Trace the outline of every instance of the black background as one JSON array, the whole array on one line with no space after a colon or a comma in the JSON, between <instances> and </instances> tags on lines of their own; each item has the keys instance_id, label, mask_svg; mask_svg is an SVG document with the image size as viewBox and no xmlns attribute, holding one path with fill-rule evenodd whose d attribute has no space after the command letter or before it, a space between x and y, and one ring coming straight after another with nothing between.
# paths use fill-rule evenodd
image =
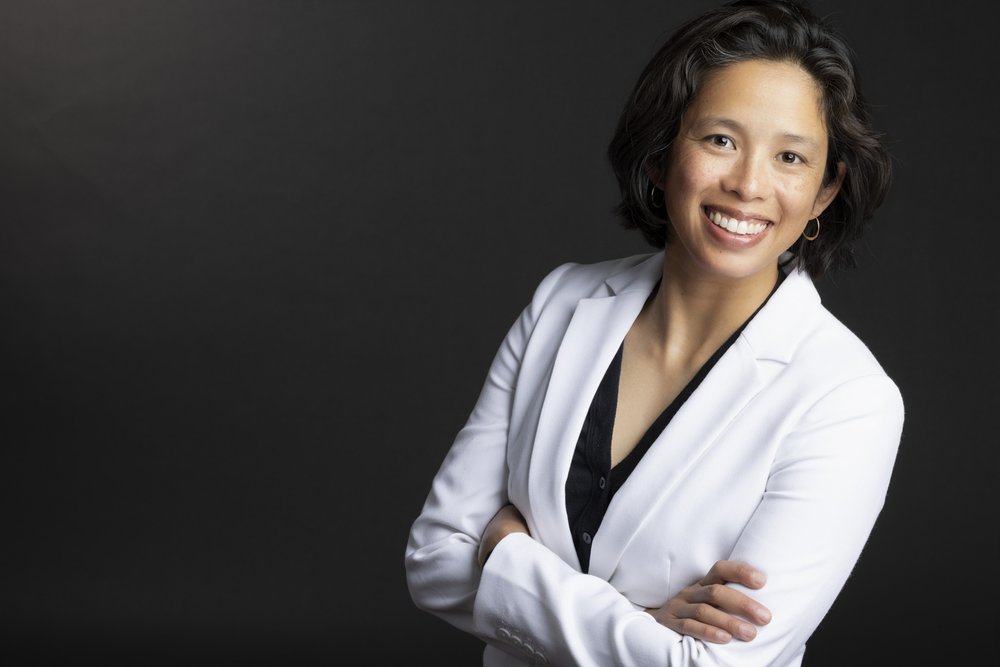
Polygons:
<instances>
[{"instance_id":1,"label":"black background","mask_svg":"<svg viewBox=\"0 0 1000 667\"><path fill-rule=\"evenodd\" d=\"M595 261L649 250L637 234L620 230L610 212L617 190L603 155L618 113L640 69L670 29L712 2L551 3L27 0L0 3L0 307L2 348L0 654L24 664L96 659L133 664L478 664L482 645L412 606L404 581L402 549L442 456L471 409L497 344L543 274L563 261ZM887 504L853 576L809 645L806 667L854 664L980 664L995 660L998 555L995 316L997 305L995 12L985 3L817 2L857 49L867 96L894 155L896 183L859 252L860 268L818 282L826 305L867 342L903 391L908 417Z\"/></svg>"}]
</instances>

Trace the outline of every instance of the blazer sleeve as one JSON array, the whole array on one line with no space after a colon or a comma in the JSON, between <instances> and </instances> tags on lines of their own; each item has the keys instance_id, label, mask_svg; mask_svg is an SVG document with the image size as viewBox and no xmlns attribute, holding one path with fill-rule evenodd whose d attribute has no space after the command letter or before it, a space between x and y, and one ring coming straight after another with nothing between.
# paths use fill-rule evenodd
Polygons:
<instances>
[{"instance_id":1,"label":"blazer sleeve","mask_svg":"<svg viewBox=\"0 0 1000 667\"><path fill-rule=\"evenodd\" d=\"M886 498L904 422L904 405L898 388L885 374L877 373L842 382L816 402L803 415L796 428L783 439L773 463L763 498L729 557L761 565L767 571L768 583L760 591L749 593L772 611L772 621L760 630L755 640L737 647L737 664L785 664L797 651L801 651L844 586L869 537Z\"/></svg>"},{"instance_id":2,"label":"blazer sleeve","mask_svg":"<svg viewBox=\"0 0 1000 667\"><path fill-rule=\"evenodd\" d=\"M525 349L539 315L561 277L573 263L566 263L551 271L538 285L531 300L510 328L495 355L478 398L466 422L459 432L435 476L421 511L411 527L405 551L405 572L410 595L417 607L438 616L462 630L473 634L472 612L480 577L477 555L479 542L488 522L502 506L508 503L506 452L514 391Z\"/></svg>"},{"instance_id":3,"label":"blazer sleeve","mask_svg":"<svg viewBox=\"0 0 1000 667\"><path fill-rule=\"evenodd\" d=\"M481 636L514 637L544 663L598 667L643 665L717 667L732 665L747 667L793 664L841 589L856 562L883 505L903 425L903 404L897 388L885 375L872 375L843 383L807 409L795 429L784 438L771 471L764 496L728 558L744 560L766 570L769 582L760 591L743 590L772 610L772 620L753 641L715 645L672 632L629 603L606 581L577 572L527 535L511 534L499 543L485 566L475 607L476 631Z\"/></svg>"}]
</instances>

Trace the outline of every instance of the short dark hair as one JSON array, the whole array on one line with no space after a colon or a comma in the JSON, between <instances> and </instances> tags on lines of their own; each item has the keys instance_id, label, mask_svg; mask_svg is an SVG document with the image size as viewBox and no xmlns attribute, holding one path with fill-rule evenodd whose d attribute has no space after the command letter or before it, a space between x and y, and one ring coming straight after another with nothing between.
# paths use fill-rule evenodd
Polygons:
<instances>
[{"instance_id":1,"label":"short dark hair","mask_svg":"<svg viewBox=\"0 0 1000 667\"><path fill-rule=\"evenodd\" d=\"M810 243L802 238L790 248L798 265L815 278L832 270L856 266L853 245L887 193L891 180L891 161L881 135L873 129L870 114L862 94L854 54L842 36L802 4L788 0L736 0L690 20L677 29L646 65L625 105L607 153L621 191L621 202L614 208L624 228L639 229L650 244L661 249L669 241L667 221L658 215L651 202L650 172L662 173L683 115L707 74L715 69L746 60L757 59L794 62L810 73L822 89L824 118L828 131L828 156L824 177L824 185L836 178L838 161L846 164L846 174L839 193L822 216L820 237Z\"/></svg>"}]
</instances>

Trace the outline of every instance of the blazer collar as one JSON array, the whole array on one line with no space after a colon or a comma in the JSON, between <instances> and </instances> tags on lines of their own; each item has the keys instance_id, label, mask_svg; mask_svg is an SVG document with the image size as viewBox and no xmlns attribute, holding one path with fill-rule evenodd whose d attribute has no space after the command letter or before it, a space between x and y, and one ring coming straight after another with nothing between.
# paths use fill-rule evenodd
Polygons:
<instances>
[{"instance_id":1,"label":"blazer collar","mask_svg":"<svg viewBox=\"0 0 1000 667\"><path fill-rule=\"evenodd\" d=\"M758 360L769 360L787 364L793 357L799 345L812 327L813 320L820 314L821 298L807 272L801 269L785 267L786 277L775 292L742 331L742 337L749 345Z\"/></svg>"},{"instance_id":2,"label":"blazer collar","mask_svg":"<svg viewBox=\"0 0 1000 667\"><path fill-rule=\"evenodd\" d=\"M639 262L629 266L605 279L605 283L608 287L612 295L618 295L629 292L636 291L644 292L647 297L661 278L664 256L662 251L648 254L644 256L639 256Z\"/></svg>"}]
</instances>

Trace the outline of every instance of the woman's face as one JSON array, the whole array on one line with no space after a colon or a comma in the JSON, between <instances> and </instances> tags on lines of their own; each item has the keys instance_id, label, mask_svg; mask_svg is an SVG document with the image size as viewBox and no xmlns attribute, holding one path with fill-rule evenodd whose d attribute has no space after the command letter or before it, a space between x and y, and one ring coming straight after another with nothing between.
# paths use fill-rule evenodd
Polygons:
<instances>
[{"instance_id":1,"label":"woman's face","mask_svg":"<svg viewBox=\"0 0 1000 667\"><path fill-rule=\"evenodd\" d=\"M663 179L666 210L674 232L667 248L668 260L682 263L684 272L724 281L753 279L774 281L778 257L798 239L808 221L820 214L836 195L843 177L842 165L835 181L824 188L823 179L827 156L827 132L821 107L821 92L812 77L796 63L749 60L711 71L682 117L680 129L672 146Z\"/></svg>"}]
</instances>

